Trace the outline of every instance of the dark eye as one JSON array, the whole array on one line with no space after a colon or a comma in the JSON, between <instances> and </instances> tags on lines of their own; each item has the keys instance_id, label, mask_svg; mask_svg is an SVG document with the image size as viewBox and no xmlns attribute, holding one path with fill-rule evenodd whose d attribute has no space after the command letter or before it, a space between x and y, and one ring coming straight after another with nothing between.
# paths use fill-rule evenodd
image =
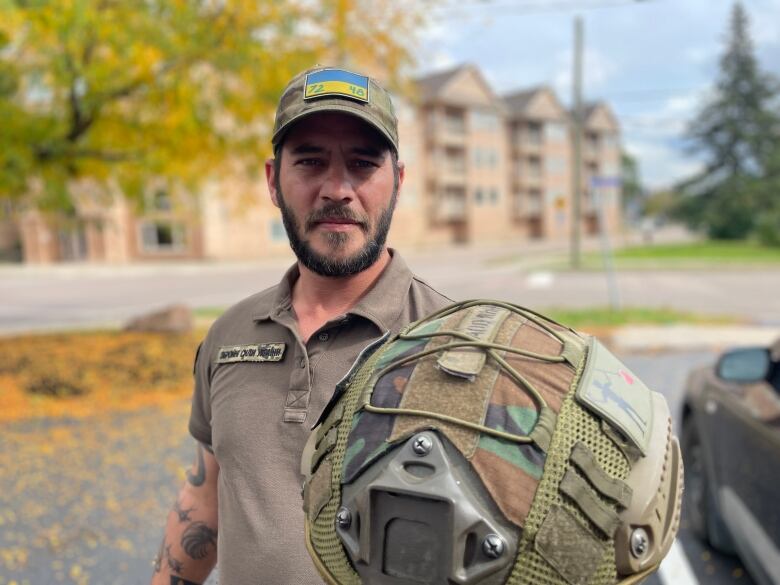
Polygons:
<instances>
[{"instance_id":1,"label":"dark eye","mask_svg":"<svg viewBox=\"0 0 780 585\"><path fill-rule=\"evenodd\" d=\"M295 164L299 166L304 166L308 167L319 166L323 164L322 159L316 158L306 158L297 160Z\"/></svg>"},{"instance_id":2,"label":"dark eye","mask_svg":"<svg viewBox=\"0 0 780 585\"><path fill-rule=\"evenodd\" d=\"M362 169L367 169L374 168L378 166L376 162L370 160L364 159L358 159L352 163L354 167Z\"/></svg>"}]
</instances>

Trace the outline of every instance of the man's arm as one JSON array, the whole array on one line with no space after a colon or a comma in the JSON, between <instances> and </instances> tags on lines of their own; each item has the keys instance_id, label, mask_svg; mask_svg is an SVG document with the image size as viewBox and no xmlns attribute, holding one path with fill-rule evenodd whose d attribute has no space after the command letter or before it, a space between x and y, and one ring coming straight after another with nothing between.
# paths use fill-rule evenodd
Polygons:
<instances>
[{"instance_id":1,"label":"man's arm","mask_svg":"<svg viewBox=\"0 0 780 585\"><path fill-rule=\"evenodd\" d=\"M186 480L167 518L165 533L154 561L153 568L152 585L199 585L207 579L217 561L217 528L218 524L217 489L219 466L210 448L198 442L196 460L186 475Z\"/></svg>"}]
</instances>

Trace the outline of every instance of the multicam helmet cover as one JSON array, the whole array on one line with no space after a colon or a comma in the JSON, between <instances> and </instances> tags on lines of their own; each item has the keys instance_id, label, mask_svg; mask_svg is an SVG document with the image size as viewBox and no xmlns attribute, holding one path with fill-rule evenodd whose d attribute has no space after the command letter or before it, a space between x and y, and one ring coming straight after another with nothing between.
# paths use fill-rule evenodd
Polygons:
<instances>
[{"instance_id":1,"label":"multicam helmet cover","mask_svg":"<svg viewBox=\"0 0 780 585\"><path fill-rule=\"evenodd\" d=\"M307 548L324 579L334 585L464 584L603 585L638 583L655 570L671 546L679 525L683 465L666 403L660 395L651 391L599 342L516 305L495 301L468 301L448 307L367 348L334 393L311 436L302 459Z\"/></svg>"}]
</instances>

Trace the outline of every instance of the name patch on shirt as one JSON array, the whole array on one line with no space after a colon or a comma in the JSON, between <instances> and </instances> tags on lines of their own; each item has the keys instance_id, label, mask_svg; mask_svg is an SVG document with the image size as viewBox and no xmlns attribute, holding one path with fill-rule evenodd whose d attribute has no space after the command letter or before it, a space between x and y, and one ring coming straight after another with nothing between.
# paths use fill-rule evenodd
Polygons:
<instances>
[{"instance_id":1,"label":"name patch on shirt","mask_svg":"<svg viewBox=\"0 0 780 585\"><path fill-rule=\"evenodd\" d=\"M282 361L286 347L286 343L281 342L277 343L267 343L231 346L226 346L220 347L215 364L221 364L243 362L277 362Z\"/></svg>"}]
</instances>

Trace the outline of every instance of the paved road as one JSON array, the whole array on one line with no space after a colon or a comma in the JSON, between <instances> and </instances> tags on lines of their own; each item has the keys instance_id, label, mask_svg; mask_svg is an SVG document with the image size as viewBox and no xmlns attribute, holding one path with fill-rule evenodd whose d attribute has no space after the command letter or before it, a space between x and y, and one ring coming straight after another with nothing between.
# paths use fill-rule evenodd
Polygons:
<instances>
[{"instance_id":1,"label":"paved road","mask_svg":"<svg viewBox=\"0 0 780 585\"><path fill-rule=\"evenodd\" d=\"M187 403L183 401L172 408L105 416L83 421L63 420L7 425L0 430L0 585L15 581L20 585L48 585L59 583L110 585L139 585L148 583L152 560L159 542L163 519L174 498L177 486L183 479L183 470L193 458L192 440L186 434ZM652 387L664 393L675 411L679 410L682 384L689 369L711 361L715 355L704 351L686 353L624 356L628 365ZM696 578L686 581L671 578L668 571L652 578L649 585L754 584L734 559L722 557L700 546L684 526L680 536L682 548Z\"/></svg>"},{"instance_id":2,"label":"paved road","mask_svg":"<svg viewBox=\"0 0 780 585\"><path fill-rule=\"evenodd\" d=\"M238 264L160 264L113 267L66 265L47 268L0 268L0 332L7 332L119 324L132 316L173 303L185 303L193 307L216 307L225 306L276 283L290 259ZM537 309L553 306L582 307L607 305L609 300L606 278L598 272L548 272L538 268L550 252L533 253L512 262L498 261L507 256L507 249L485 248L453 248L434 253L408 255L406 259L413 269L440 290L455 299L489 297L515 301ZM617 278L620 301L625 306L671 307L703 313L736 314L758 323L780 324L780 269L762 270L640 271L620 273Z\"/></svg>"}]
</instances>

